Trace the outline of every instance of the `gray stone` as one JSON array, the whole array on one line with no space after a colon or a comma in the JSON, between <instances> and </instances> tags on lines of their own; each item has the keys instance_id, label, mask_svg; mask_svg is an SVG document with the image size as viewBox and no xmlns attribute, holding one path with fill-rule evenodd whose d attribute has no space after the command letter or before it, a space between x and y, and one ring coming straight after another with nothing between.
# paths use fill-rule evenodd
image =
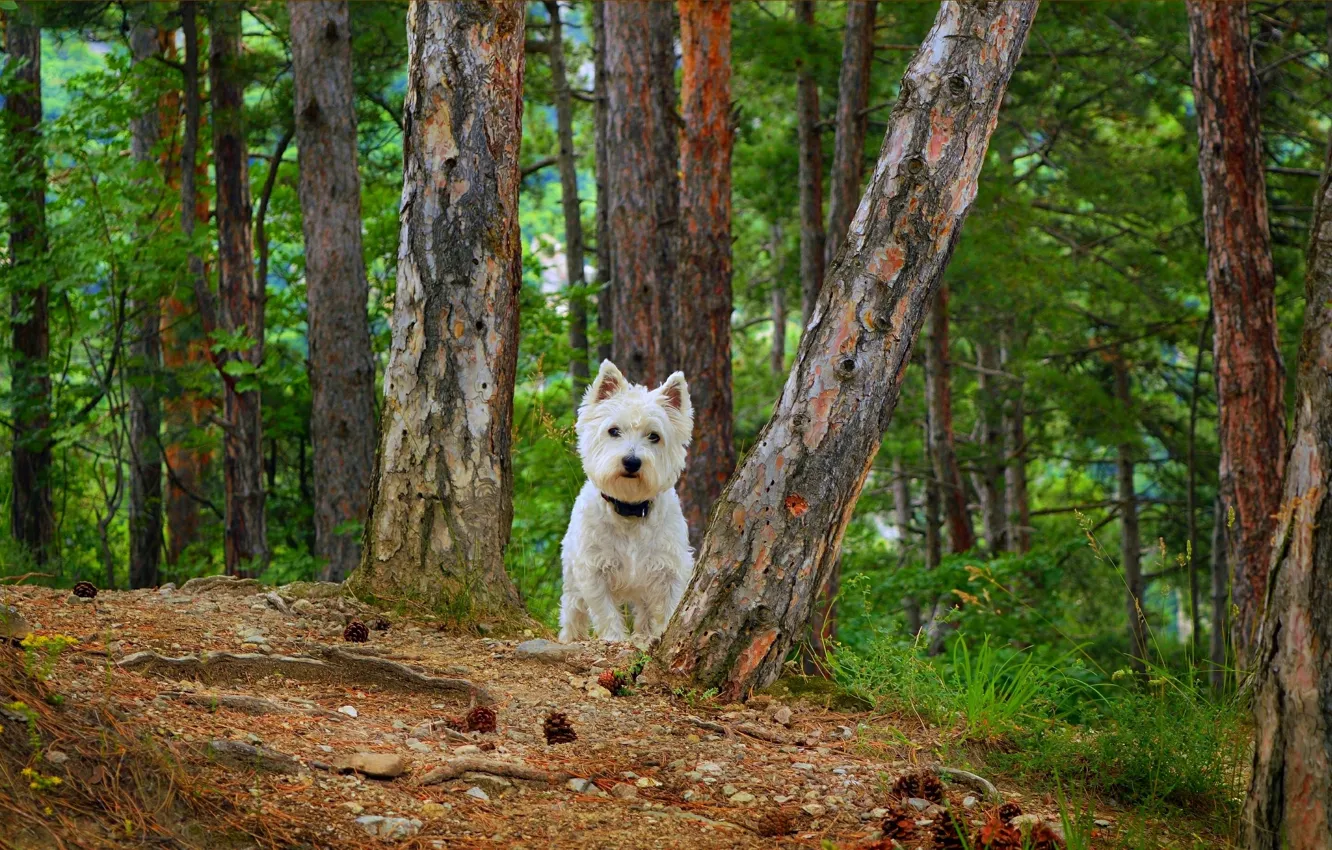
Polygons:
<instances>
[{"instance_id":1,"label":"gray stone","mask_svg":"<svg viewBox=\"0 0 1332 850\"><path fill-rule=\"evenodd\" d=\"M816 803L809 803L802 806L801 810L812 817L820 817L826 813L826 809L823 805Z\"/></svg>"},{"instance_id":2,"label":"gray stone","mask_svg":"<svg viewBox=\"0 0 1332 850\"><path fill-rule=\"evenodd\" d=\"M1094 825L1101 828L1107 828L1112 826L1112 822L1108 820L1099 818L1094 820Z\"/></svg>"},{"instance_id":3,"label":"gray stone","mask_svg":"<svg viewBox=\"0 0 1332 850\"><path fill-rule=\"evenodd\" d=\"M474 786L468 789L465 793L465 795L479 800L486 801L490 799L489 795L482 789Z\"/></svg>"},{"instance_id":4,"label":"gray stone","mask_svg":"<svg viewBox=\"0 0 1332 850\"><path fill-rule=\"evenodd\" d=\"M791 767L796 770L807 771L813 771L815 766L811 763L798 762L792 763Z\"/></svg>"},{"instance_id":5,"label":"gray stone","mask_svg":"<svg viewBox=\"0 0 1332 850\"><path fill-rule=\"evenodd\" d=\"M405 743L408 748L416 752L429 754L435 751L432 747L415 738L408 738Z\"/></svg>"},{"instance_id":6,"label":"gray stone","mask_svg":"<svg viewBox=\"0 0 1332 850\"><path fill-rule=\"evenodd\" d=\"M789 727L792 719L792 712L790 708L784 706L774 711L772 717L773 721L783 726Z\"/></svg>"},{"instance_id":7,"label":"gray stone","mask_svg":"<svg viewBox=\"0 0 1332 850\"><path fill-rule=\"evenodd\" d=\"M974 795L968 795L963 799L962 804L965 809L973 809L978 805L979 801Z\"/></svg>"},{"instance_id":8,"label":"gray stone","mask_svg":"<svg viewBox=\"0 0 1332 850\"><path fill-rule=\"evenodd\" d=\"M907 799L907 804L917 811L924 811L932 805L931 801L920 798L911 797Z\"/></svg>"},{"instance_id":9,"label":"gray stone","mask_svg":"<svg viewBox=\"0 0 1332 850\"><path fill-rule=\"evenodd\" d=\"M0 604L0 639L7 639L15 641L20 641L29 635L30 629L26 620L17 608Z\"/></svg>"},{"instance_id":10,"label":"gray stone","mask_svg":"<svg viewBox=\"0 0 1332 850\"><path fill-rule=\"evenodd\" d=\"M729 798L730 802L741 805L753 803L756 801L756 797L752 794L747 792L741 792L733 795Z\"/></svg>"},{"instance_id":11,"label":"gray stone","mask_svg":"<svg viewBox=\"0 0 1332 850\"><path fill-rule=\"evenodd\" d=\"M582 778L571 778L566 783L566 788L577 793L586 793L591 788L595 787L590 780Z\"/></svg>"},{"instance_id":12,"label":"gray stone","mask_svg":"<svg viewBox=\"0 0 1332 850\"><path fill-rule=\"evenodd\" d=\"M469 772L462 775L462 780L482 789L491 796L500 796L513 790L515 785L507 778L480 772Z\"/></svg>"},{"instance_id":13,"label":"gray stone","mask_svg":"<svg viewBox=\"0 0 1332 850\"><path fill-rule=\"evenodd\" d=\"M53 749L49 749L44 755L45 760L50 763L58 765L66 763L69 757L65 752Z\"/></svg>"},{"instance_id":14,"label":"gray stone","mask_svg":"<svg viewBox=\"0 0 1332 850\"><path fill-rule=\"evenodd\" d=\"M563 663L579 653L580 647L574 645L562 644L539 638L525 641L517 645L514 651L515 658L528 659L557 664Z\"/></svg>"},{"instance_id":15,"label":"gray stone","mask_svg":"<svg viewBox=\"0 0 1332 850\"><path fill-rule=\"evenodd\" d=\"M628 784L622 783L614 786L611 790L611 795L619 799L634 799L638 797L638 790L635 786Z\"/></svg>"},{"instance_id":16,"label":"gray stone","mask_svg":"<svg viewBox=\"0 0 1332 850\"><path fill-rule=\"evenodd\" d=\"M412 837L418 833L422 825L421 820L396 817L390 817L367 815L356 818L356 822L368 835L386 840L400 840Z\"/></svg>"},{"instance_id":17,"label":"gray stone","mask_svg":"<svg viewBox=\"0 0 1332 850\"><path fill-rule=\"evenodd\" d=\"M315 607L309 599L302 598L297 600L291 605L290 610L294 613L301 616L308 616L315 612Z\"/></svg>"}]
</instances>

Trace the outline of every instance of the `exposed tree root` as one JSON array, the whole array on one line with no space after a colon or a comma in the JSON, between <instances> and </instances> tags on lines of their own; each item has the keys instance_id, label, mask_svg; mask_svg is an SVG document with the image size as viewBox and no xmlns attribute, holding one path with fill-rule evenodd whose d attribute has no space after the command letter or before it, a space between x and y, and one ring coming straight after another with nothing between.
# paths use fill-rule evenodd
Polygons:
<instances>
[{"instance_id":1,"label":"exposed tree root","mask_svg":"<svg viewBox=\"0 0 1332 850\"><path fill-rule=\"evenodd\" d=\"M453 758L432 769L422 776L418 784L423 786L443 783L460 777L464 774L473 772L532 781L542 781L554 784L561 782L568 778L568 774L561 772L551 772L530 766L524 763L503 761L475 756L463 756Z\"/></svg>"}]
</instances>

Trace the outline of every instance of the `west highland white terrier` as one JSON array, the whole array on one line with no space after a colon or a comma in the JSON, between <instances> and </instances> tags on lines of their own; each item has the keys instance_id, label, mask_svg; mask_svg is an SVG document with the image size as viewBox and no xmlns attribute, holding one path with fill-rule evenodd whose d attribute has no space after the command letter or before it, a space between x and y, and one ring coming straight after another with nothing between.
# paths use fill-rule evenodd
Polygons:
<instances>
[{"instance_id":1,"label":"west highland white terrier","mask_svg":"<svg viewBox=\"0 0 1332 850\"><path fill-rule=\"evenodd\" d=\"M587 479L574 505L569 527L562 544L563 584L559 638L562 643L586 639L590 625L603 641L621 641L627 637L621 607L628 604L633 614L635 643L643 644L662 633L690 579L693 565L687 527L674 486L684 470L694 417L684 374L676 371L656 390L629 383L612 362L603 361L579 408L576 429L578 449Z\"/></svg>"}]
</instances>

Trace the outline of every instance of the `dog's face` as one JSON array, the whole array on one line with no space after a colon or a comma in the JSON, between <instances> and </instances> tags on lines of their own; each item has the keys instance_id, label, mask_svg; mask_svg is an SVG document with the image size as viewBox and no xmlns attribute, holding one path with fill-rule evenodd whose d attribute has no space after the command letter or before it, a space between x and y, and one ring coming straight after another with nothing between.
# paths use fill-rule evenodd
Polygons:
<instances>
[{"instance_id":1,"label":"dog's face","mask_svg":"<svg viewBox=\"0 0 1332 850\"><path fill-rule=\"evenodd\" d=\"M625 502L646 501L673 487L684 470L687 447L692 435L693 417L687 384L682 373L673 373L660 388L653 390L629 383L611 361L603 361L595 379L588 388L579 409L576 427L579 454L588 479L604 494Z\"/></svg>"}]
</instances>

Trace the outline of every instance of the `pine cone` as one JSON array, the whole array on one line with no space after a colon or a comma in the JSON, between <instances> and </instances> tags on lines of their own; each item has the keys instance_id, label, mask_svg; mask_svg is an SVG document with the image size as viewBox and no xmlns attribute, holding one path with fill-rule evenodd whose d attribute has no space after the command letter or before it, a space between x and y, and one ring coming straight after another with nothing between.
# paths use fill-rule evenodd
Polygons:
<instances>
[{"instance_id":1,"label":"pine cone","mask_svg":"<svg viewBox=\"0 0 1332 850\"><path fill-rule=\"evenodd\" d=\"M760 837L779 837L792 834L795 830L795 823L790 812L780 808L775 808L767 811L760 817L755 826L755 830Z\"/></svg>"},{"instance_id":2,"label":"pine cone","mask_svg":"<svg viewBox=\"0 0 1332 850\"><path fill-rule=\"evenodd\" d=\"M1042 821L1033 827L1026 846L1030 850L1064 850L1065 844L1048 824Z\"/></svg>"},{"instance_id":3,"label":"pine cone","mask_svg":"<svg viewBox=\"0 0 1332 850\"><path fill-rule=\"evenodd\" d=\"M469 732L494 733L497 727L496 720L496 712L488 707L476 706L467 713L465 720L465 731Z\"/></svg>"},{"instance_id":4,"label":"pine cone","mask_svg":"<svg viewBox=\"0 0 1332 850\"><path fill-rule=\"evenodd\" d=\"M961 827L953 822L953 818L948 815L944 815L935 820L932 830L933 845L934 850L966 850L969 846L959 831Z\"/></svg>"},{"instance_id":5,"label":"pine cone","mask_svg":"<svg viewBox=\"0 0 1332 850\"><path fill-rule=\"evenodd\" d=\"M391 625L389 621L382 617L376 616L368 621L367 624L368 628L373 631L388 631Z\"/></svg>"},{"instance_id":6,"label":"pine cone","mask_svg":"<svg viewBox=\"0 0 1332 850\"><path fill-rule=\"evenodd\" d=\"M552 712L545 719L543 723L543 732L548 744L553 744L569 743L577 740L577 736L573 728L572 723L566 714L561 712Z\"/></svg>"},{"instance_id":7,"label":"pine cone","mask_svg":"<svg viewBox=\"0 0 1332 850\"><path fill-rule=\"evenodd\" d=\"M94 599L98 594L98 588L90 582L86 581L79 581L73 587L72 592L74 596L86 599Z\"/></svg>"},{"instance_id":8,"label":"pine cone","mask_svg":"<svg viewBox=\"0 0 1332 850\"><path fill-rule=\"evenodd\" d=\"M943 803L945 799L943 785L935 773L931 770L921 770L902 775L895 781L892 793L899 798L920 798L936 803Z\"/></svg>"},{"instance_id":9,"label":"pine cone","mask_svg":"<svg viewBox=\"0 0 1332 850\"><path fill-rule=\"evenodd\" d=\"M1010 822L1013 818L1022 815L1021 807L1015 802L1010 801L1002 804L998 807L997 813L998 817L1002 822L1006 823Z\"/></svg>"},{"instance_id":10,"label":"pine cone","mask_svg":"<svg viewBox=\"0 0 1332 850\"><path fill-rule=\"evenodd\" d=\"M1021 833L1018 829L1009 825L996 812L990 815L972 840L973 850L1024 850Z\"/></svg>"},{"instance_id":11,"label":"pine cone","mask_svg":"<svg viewBox=\"0 0 1332 850\"><path fill-rule=\"evenodd\" d=\"M614 696L620 696L625 694L629 685L629 679L627 675L620 671L606 670L598 677L598 684L609 692Z\"/></svg>"},{"instance_id":12,"label":"pine cone","mask_svg":"<svg viewBox=\"0 0 1332 850\"><path fill-rule=\"evenodd\" d=\"M897 807L888 813L881 826L884 838L904 841L916 837L918 828L916 824L915 813L904 807Z\"/></svg>"},{"instance_id":13,"label":"pine cone","mask_svg":"<svg viewBox=\"0 0 1332 850\"><path fill-rule=\"evenodd\" d=\"M367 626L362 621L352 620L345 628L343 636L345 641L350 642L362 643L368 641L369 633Z\"/></svg>"}]
</instances>

